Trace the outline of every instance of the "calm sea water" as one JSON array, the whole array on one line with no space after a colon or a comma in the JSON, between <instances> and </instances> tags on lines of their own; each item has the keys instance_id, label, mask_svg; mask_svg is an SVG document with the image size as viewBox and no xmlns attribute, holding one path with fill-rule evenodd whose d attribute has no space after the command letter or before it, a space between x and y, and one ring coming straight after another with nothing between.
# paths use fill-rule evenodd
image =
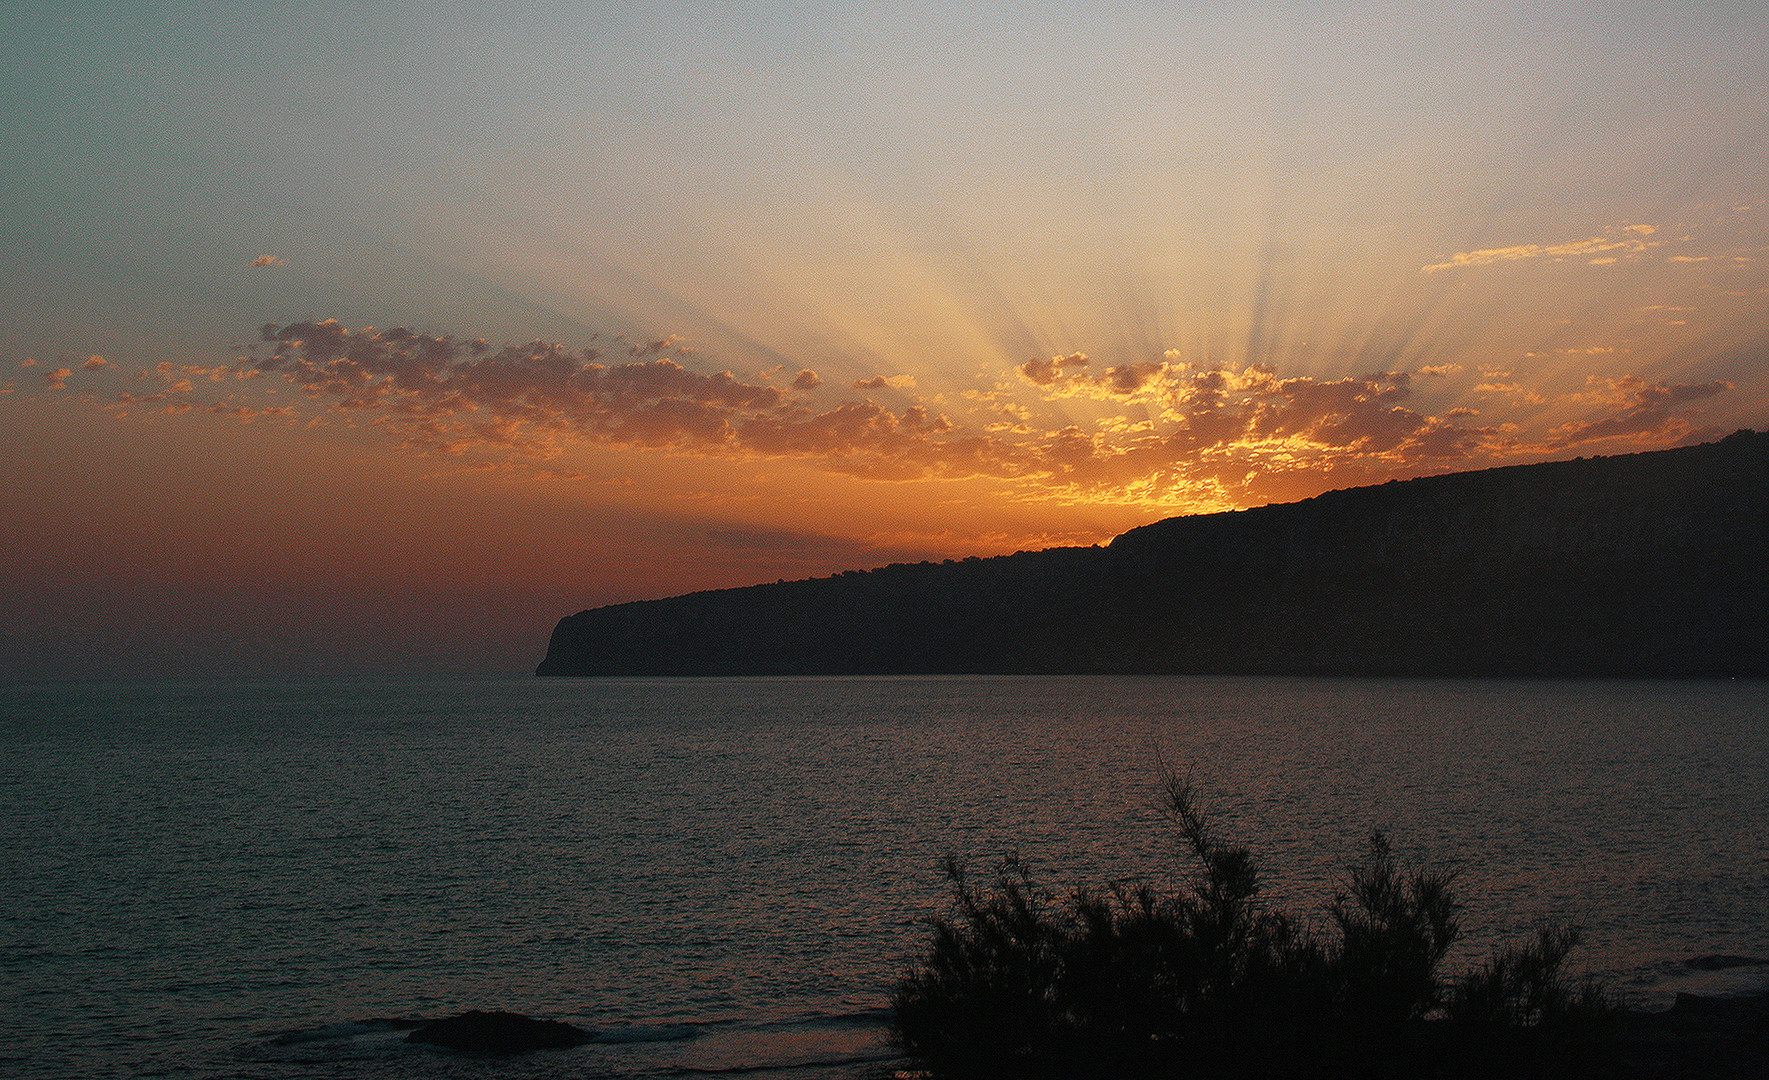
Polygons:
<instances>
[{"instance_id":1,"label":"calm sea water","mask_svg":"<svg viewBox=\"0 0 1769 1080\"><path fill-rule=\"evenodd\" d=\"M1699 956L1769 956L1769 684L1118 678L882 678L747 680L327 681L0 687L0 1073L26 1077L639 1077L777 1069L784 1078L860 1078L893 1070L881 1025L890 982L924 942L919 920L944 904L938 861L949 852L981 870L1016 850L1051 884L1185 873L1160 814L1161 765L1191 772L1220 830L1261 855L1274 900L1302 913L1320 912L1372 829L1385 830L1403 855L1456 867L1469 935L1459 965L1546 919L1584 928L1580 963L1647 1005L1683 990L1741 991L1769 982L1763 963L1703 971ZM387 1020L448 1014L495 1007L572 1021L604 1033L590 1046L493 1062L411 1047Z\"/></svg>"}]
</instances>

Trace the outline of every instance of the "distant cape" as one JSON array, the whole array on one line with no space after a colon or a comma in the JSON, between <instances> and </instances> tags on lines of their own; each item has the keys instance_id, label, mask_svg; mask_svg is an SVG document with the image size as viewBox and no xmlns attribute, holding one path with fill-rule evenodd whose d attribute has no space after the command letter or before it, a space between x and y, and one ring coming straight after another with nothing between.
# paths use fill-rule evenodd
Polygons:
<instances>
[{"instance_id":1,"label":"distant cape","mask_svg":"<svg viewBox=\"0 0 1769 1080\"><path fill-rule=\"evenodd\" d=\"M1769 676L1769 433L1741 431L1716 443L1645 453L1488 469L1330 492L1301 502L1164 520L1126 532L1107 545L851 571L825 578L698 593L583 611L558 622L538 675L713 675L958 673L1083 673L1474 676Z\"/></svg>"}]
</instances>

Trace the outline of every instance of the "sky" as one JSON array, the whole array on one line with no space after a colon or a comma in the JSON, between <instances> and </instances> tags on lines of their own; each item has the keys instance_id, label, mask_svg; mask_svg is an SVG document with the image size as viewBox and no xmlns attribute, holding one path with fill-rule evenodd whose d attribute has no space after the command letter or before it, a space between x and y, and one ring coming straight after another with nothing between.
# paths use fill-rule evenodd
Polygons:
<instances>
[{"instance_id":1,"label":"sky","mask_svg":"<svg viewBox=\"0 0 1769 1080\"><path fill-rule=\"evenodd\" d=\"M1303 499L1327 490L1466 469L1672 447L1769 425L1769 3L1241 3L513 3L13 3L0 20L0 678L526 672L558 617L592 606L882 565L1098 543L1153 519Z\"/></svg>"}]
</instances>

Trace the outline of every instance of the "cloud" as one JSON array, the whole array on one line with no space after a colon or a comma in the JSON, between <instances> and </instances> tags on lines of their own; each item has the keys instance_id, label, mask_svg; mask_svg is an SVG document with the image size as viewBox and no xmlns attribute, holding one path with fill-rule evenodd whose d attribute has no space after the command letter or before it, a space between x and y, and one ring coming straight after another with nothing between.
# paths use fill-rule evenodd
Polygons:
<instances>
[{"instance_id":1,"label":"cloud","mask_svg":"<svg viewBox=\"0 0 1769 1080\"><path fill-rule=\"evenodd\" d=\"M705 528L704 537L713 547L728 551L765 554L770 560L797 563L853 564L877 556L882 552L892 556L898 554L895 550L880 548L866 541L799 531L733 526L718 526Z\"/></svg>"},{"instance_id":2,"label":"cloud","mask_svg":"<svg viewBox=\"0 0 1769 1080\"><path fill-rule=\"evenodd\" d=\"M862 399L817 405L804 393L823 384L809 368L799 372L789 389L709 370L676 338L639 343L599 338L607 353L539 341L503 346L398 328L352 330L330 320L265 326L247 356L229 367L161 363L152 373L162 390L119 400L119 407L294 417L296 409L246 397L249 379L287 383L310 404L373 427L410 449L510 467L549 461L575 443L732 459L797 457L836 473L889 481L985 478L1058 499L1143 501L1191 511L1245 506L1404 475L1518 460L1599 439L1673 440L1694 429L1680 414L1731 388L1727 383L1663 384L1631 378L1595 380L1574 397L1548 401L1499 369L1482 370L1479 391L1536 408L1584 411L1577 420L1533 434L1460 405L1437 415L1415 397L1416 383L1442 394L1442 380L1465 370L1457 364L1331 378L1284 374L1271 364L1181 363L1172 352L1159 360L1099 368L1082 352L1033 360L1012 369L1022 379L958 395L965 411L956 418L913 398L890 407ZM192 385L241 387L221 402L201 403ZM860 380L859 389L899 388L900 380ZM1058 404L1078 397L1097 403L1080 409Z\"/></svg>"},{"instance_id":3,"label":"cloud","mask_svg":"<svg viewBox=\"0 0 1769 1080\"><path fill-rule=\"evenodd\" d=\"M869 389L894 389L899 390L915 388L916 381L913 376L905 374L891 376L878 376L865 380L855 380L851 387L856 390Z\"/></svg>"},{"instance_id":4,"label":"cloud","mask_svg":"<svg viewBox=\"0 0 1769 1080\"><path fill-rule=\"evenodd\" d=\"M190 403L168 406L167 412L184 412L191 411L232 418L242 423L249 423L262 418L294 419L296 412L292 406L275 406L259 408L233 403L212 403L206 404Z\"/></svg>"},{"instance_id":5,"label":"cloud","mask_svg":"<svg viewBox=\"0 0 1769 1080\"><path fill-rule=\"evenodd\" d=\"M1106 368L1096 375L1085 371L1091 364L1090 358L1081 352L1066 356L1057 356L1046 359L1035 358L1016 368L1023 378L1045 390L1051 396L1111 398L1133 396L1158 386L1171 375L1187 370L1187 365L1158 361L1146 361Z\"/></svg>"},{"instance_id":6,"label":"cloud","mask_svg":"<svg viewBox=\"0 0 1769 1080\"><path fill-rule=\"evenodd\" d=\"M1654 442L1679 439L1693 429L1688 420L1672 413L1676 406L1710 398L1735 388L1731 382L1717 381L1694 384L1649 383L1635 376L1625 376L1616 380L1594 375L1588 382L1591 391L1587 396L1600 404L1601 410L1575 422L1562 425L1551 432L1547 445L1555 449L1601 440L1650 438Z\"/></svg>"},{"instance_id":7,"label":"cloud","mask_svg":"<svg viewBox=\"0 0 1769 1080\"><path fill-rule=\"evenodd\" d=\"M1548 245L1526 244L1456 253L1446 261L1425 266L1421 272L1432 273L1461 268L1488 266L1501 263L1540 259L1561 260L1584 257L1592 264L1605 265L1617 262L1619 258L1637 256L1659 246L1661 242L1648 239L1658 231L1655 226L1642 224L1614 227L1602 235L1581 240Z\"/></svg>"},{"instance_id":8,"label":"cloud","mask_svg":"<svg viewBox=\"0 0 1769 1080\"><path fill-rule=\"evenodd\" d=\"M1092 433L1075 424L1043 432L1032 431L1015 446L1020 474L1080 498L1116 497L1185 504L1195 510L1217 509L1314 494L1331 479L1345 485L1502 452L1507 438L1497 427L1472 428L1450 419L1430 417L1403 404L1413 392L1410 373L1382 372L1333 380L1282 376L1270 365L1196 367L1168 362L1154 379L1147 369L1122 376L1118 385L1142 387L1148 403L1159 406L1159 419L1101 425ZM1047 389L1085 379L1091 389L1114 385L1111 379L1073 370L1087 366L1070 362L1067 373L1035 364L1032 374L1053 374Z\"/></svg>"},{"instance_id":9,"label":"cloud","mask_svg":"<svg viewBox=\"0 0 1769 1080\"><path fill-rule=\"evenodd\" d=\"M1515 381L1504 382L1489 381L1479 383L1472 387L1472 392L1483 394L1508 396L1519 402L1538 405L1546 403L1548 399L1537 392Z\"/></svg>"},{"instance_id":10,"label":"cloud","mask_svg":"<svg viewBox=\"0 0 1769 1080\"><path fill-rule=\"evenodd\" d=\"M939 467L940 455L928 447L953 429L952 421L915 404L899 413L866 402L848 401L819 413L770 386L741 381L730 373L700 374L677 361L692 354L668 339L626 348L627 362L607 364L593 348L574 353L560 345L538 341L499 349L403 329L352 331L332 320L263 327L251 369L287 379L309 396L345 412L368 414L411 447L453 454L480 445L546 457L571 440L702 453L824 457L843 470L878 475L909 475ZM801 391L821 383L807 370L793 381ZM903 385L907 379L888 379L883 385Z\"/></svg>"},{"instance_id":11,"label":"cloud","mask_svg":"<svg viewBox=\"0 0 1769 1080\"><path fill-rule=\"evenodd\" d=\"M247 424L265 418L293 421L300 419L300 411L292 405L255 405L237 401L202 402L191 398L193 384L185 378L174 381L168 380L165 389L146 394L123 392L104 407L120 418L135 412L148 412L174 416L197 414L228 417Z\"/></svg>"},{"instance_id":12,"label":"cloud","mask_svg":"<svg viewBox=\"0 0 1769 1080\"><path fill-rule=\"evenodd\" d=\"M1013 475L1021 470L1009 465L1006 445L985 437L950 441L944 438L956 430L949 418L931 413L922 405L913 405L898 414L870 402L849 401L822 412L791 408L747 418L736 432L735 445L745 451L771 457L809 456L827 459L838 471L881 478L905 479L930 475Z\"/></svg>"},{"instance_id":13,"label":"cloud","mask_svg":"<svg viewBox=\"0 0 1769 1080\"><path fill-rule=\"evenodd\" d=\"M44 375L46 385L52 389L60 389L65 388L67 379L73 374L69 368L63 367L52 370Z\"/></svg>"},{"instance_id":14,"label":"cloud","mask_svg":"<svg viewBox=\"0 0 1769 1080\"><path fill-rule=\"evenodd\" d=\"M1083 353L1075 353L1066 357L1034 358L1028 361L1018 369L1025 378L1037 385L1046 386L1065 379L1065 370L1069 368L1082 368L1089 365L1090 359Z\"/></svg>"},{"instance_id":15,"label":"cloud","mask_svg":"<svg viewBox=\"0 0 1769 1080\"><path fill-rule=\"evenodd\" d=\"M259 268L276 267L285 265L285 260L278 256L265 254L258 256L247 265L253 268Z\"/></svg>"},{"instance_id":16,"label":"cloud","mask_svg":"<svg viewBox=\"0 0 1769 1080\"><path fill-rule=\"evenodd\" d=\"M1097 379L1097 386L1115 395L1128 395L1136 393L1159 381L1170 370L1169 365L1163 362L1147 361L1109 368Z\"/></svg>"},{"instance_id":17,"label":"cloud","mask_svg":"<svg viewBox=\"0 0 1769 1080\"><path fill-rule=\"evenodd\" d=\"M330 398L339 409L383 411L385 422L418 431L476 433L482 441L507 442L513 427L568 432L615 442L649 446L727 441L729 418L743 411L778 407L784 396L776 387L741 382L729 372L700 375L662 353L687 354L668 338L626 348L628 363L602 364L597 349L573 354L560 345L537 341L492 351L480 341L464 342L403 329L349 331L333 320L265 327L260 334L271 351L254 362L257 371L281 374L313 397Z\"/></svg>"},{"instance_id":18,"label":"cloud","mask_svg":"<svg viewBox=\"0 0 1769 1080\"><path fill-rule=\"evenodd\" d=\"M80 367L84 370L96 370L107 366L108 362L104 357L97 355L88 356L82 363Z\"/></svg>"},{"instance_id":19,"label":"cloud","mask_svg":"<svg viewBox=\"0 0 1769 1080\"><path fill-rule=\"evenodd\" d=\"M1396 455L1412 460L1450 456L1470 446L1469 434L1454 425L1422 414L1403 404L1412 395L1412 375L1405 372L1380 372L1331 380L1302 377L1281 378L1267 365L1248 365L1242 368L1224 367L1189 372L1176 384L1169 402L1169 416L1179 418L1195 450L1215 452L1231 447L1280 447L1291 453L1328 453L1374 456Z\"/></svg>"}]
</instances>

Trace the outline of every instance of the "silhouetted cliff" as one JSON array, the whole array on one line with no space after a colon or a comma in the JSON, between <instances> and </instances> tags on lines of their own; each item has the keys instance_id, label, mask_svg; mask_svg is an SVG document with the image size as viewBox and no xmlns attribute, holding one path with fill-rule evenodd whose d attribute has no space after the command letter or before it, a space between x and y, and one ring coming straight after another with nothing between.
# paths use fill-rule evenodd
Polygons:
<instances>
[{"instance_id":1,"label":"silhouetted cliff","mask_svg":"<svg viewBox=\"0 0 1769 1080\"><path fill-rule=\"evenodd\" d=\"M1680 675L1769 675L1769 433L1742 431L1717 443L1650 453L1482 470L1332 492L1298 503L1166 520L1126 532L1104 548L1073 548L843 573L834 577L701 593L584 611L559 622L538 674L1009 673L1134 673Z\"/></svg>"}]
</instances>

